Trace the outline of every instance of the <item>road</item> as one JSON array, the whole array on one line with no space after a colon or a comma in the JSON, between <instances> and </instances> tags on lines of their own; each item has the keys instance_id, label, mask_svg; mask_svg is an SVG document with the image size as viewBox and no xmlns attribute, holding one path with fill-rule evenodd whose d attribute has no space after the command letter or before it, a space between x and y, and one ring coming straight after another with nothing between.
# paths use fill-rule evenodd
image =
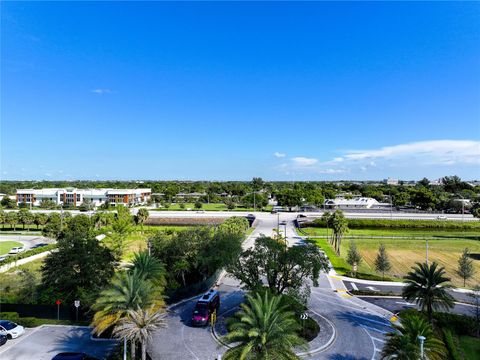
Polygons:
<instances>
[{"instance_id":1,"label":"road","mask_svg":"<svg viewBox=\"0 0 480 360\"><path fill-rule=\"evenodd\" d=\"M25 248L27 250L35 246L37 246L43 244L48 244L56 242L52 239L47 238L42 236L30 235L0 235L0 242L7 241L11 241L20 242Z\"/></svg>"},{"instance_id":2,"label":"road","mask_svg":"<svg viewBox=\"0 0 480 360\"><path fill-rule=\"evenodd\" d=\"M404 284L400 282L396 283L387 282L387 284L383 284L379 281L370 281L354 280L351 279L343 281L348 291L358 290L362 291L366 291L375 293L376 292L384 294L395 295L399 296L401 295ZM460 289L451 289L447 291L454 297L457 302L463 302L465 303L472 302L472 298L470 295L471 292Z\"/></svg>"},{"instance_id":3,"label":"road","mask_svg":"<svg viewBox=\"0 0 480 360\"><path fill-rule=\"evenodd\" d=\"M387 297L363 296L359 296L359 298L370 303L371 303L395 313L405 309L414 308L418 310L420 308L414 303L408 302L400 297ZM467 304L456 302L453 309L450 310L450 312L462 315L474 316L475 306Z\"/></svg>"},{"instance_id":4,"label":"road","mask_svg":"<svg viewBox=\"0 0 480 360\"><path fill-rule=\"evenodd\" d=\"M384 342L384 336L390 329L389 320L391 313L372 304L346 294L342 281L334 276L323 273L319 279L319 286L312 287L309 302L309 309L314 312L327 318L334 326L336 330L336 336L333 343L324 351L308 356L309 359L328 359L335 360L358 359L379 359L379 354ZM178 359L214 359L219 355L225 352L226 348L218 344L213 338L209 328L195 328L190 326L190 318L196 299L192 299L170 309L167 321L168 327L157 332L149 347L149 353L153 358ZM283 213L275 216L260 212L257 217L257 225L255 231L244 241L243 248L252 247L256 238L261 234L272 235L279 222L286 221L286 226L280 226L280 231L286 233L289 246L300 243L303 239L297 235L293 224L294 214ZM220 314L229 311L233 311L243 298L243 294L237 281L227 276L221 280L218 289L221 296L221 303Z\"/></svg>"}]
</instances>

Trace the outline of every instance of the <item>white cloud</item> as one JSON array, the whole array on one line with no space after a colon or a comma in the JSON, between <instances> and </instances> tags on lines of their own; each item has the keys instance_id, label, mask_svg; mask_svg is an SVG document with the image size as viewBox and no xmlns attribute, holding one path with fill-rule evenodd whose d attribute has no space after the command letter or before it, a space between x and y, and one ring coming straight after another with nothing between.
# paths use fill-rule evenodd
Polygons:
<instances>
[{"instance_id":1,"label":"white cloud","mask_svg":"<svg viewBox=\"0 0 480 360\"><path fill-rule=\"evenodd\" d=\"M291 158L275 168L284 173L288 172L300 175L308 173L313 174L333 174L348 173L352 174L375 171L376 173L389 172L396 168L400 171L407 169L423 174L425 167L454 166L480 166L480 141L470 140L429 140L382 147L376 149L344 151L342 155L335 157L328 161L320 162L317 158L303 157L297 157Z\"/></svg>"},{"instance_id":2,"label":"white cloud","mask_svg":"<svg viewBox=\"0 0 480 360\"><path fill-rule=\"evenodd\" d=\"M276 152L272 155L274 155L274 157L278 158L282 158L286 157L286 154L284 153Z\"/></svg>"},{"instance_id":3,"label":"white cloud","mask_svg":"<svg viewBox=\"0 0 480 360\"><path fill-rule=\"evenodd\" d=\"M294 165L300 167L306 167L314 165L318 162L318 159L313 158L301 157L295 157L291 159Z\"/></svg>"},{"instance_id":4,"label":"white cloud","mask_svg":"<svg viewBox=\"0 0 480 360\"><path fill-rule=\"evenodd\" d=\"M100 95L113 93L114 92L110 89L104 88L99 88L91 90L92 93L95 93Z\"/></svg>"},{"instance_id":5,"label":"white cloud","mask_svg":"<svg viewBox=\"0 0 480 360\"><path fill-rule=\"evenodd\" d=\"M480 141L464 140L433 140L431 141L424 141L383 147L378 149L368 150L355 150L349 151L342 157L343 161L365 162L372 166L376 166L372 159L379 160L394 161L398 163L415 162L415 165L442 165L465 164L480 164Z\"/></svg>"},{"instance_id":6,"label":"white cloud","mask_svg":"<svg viewBox=\"0 0 480 360\"><path fill-rule=\"evenodd\" d=\"M44 174L45 176L50 177L52 176L52 174L47 172L47 173Z\"/></svg>"}]
</instances>

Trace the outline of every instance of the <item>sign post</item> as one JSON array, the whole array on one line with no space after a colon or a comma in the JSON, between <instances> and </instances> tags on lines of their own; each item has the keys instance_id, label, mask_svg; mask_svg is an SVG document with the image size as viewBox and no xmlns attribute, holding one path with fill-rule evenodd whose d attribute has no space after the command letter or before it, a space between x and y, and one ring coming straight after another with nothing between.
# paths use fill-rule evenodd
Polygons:
<instances>
[{"instance_id":1,"label":"sign post","mask_svg":"<svg viewBox=\"0 0 480 360\"><path fill-rule=\"evenodd\" d=\"M80 305L80 301L79 300L75 300L74 303L75 308L76 306L76 320L78 323L78 309Z\"/></svg>"},{"instance_id":2,"label":"sign post","mask_svg":"<svg viewBox=\"0 0 480 360\"><path fill-rule=\"evenodd\" d=\"M60 310L59 309L61 302L60 298L59 300L58 298L55 303L57 306L57 320L59 320L59 314Z\"/></svg>"},{"instance_id":3,"label":"sign post","mask_svg":"<svg viewBox=\"0 0 480 360\"><path fill-rule=\"evenodd\" d=\"M300 317L302 321L303 332L303 336L305 336L305 321L308 317L309 316L305 313L302 313L300 316Z\"/></svg>"},{"instance_id":4,"label":"sign post","mask_svg":"<svg viewBox=\"0 0 480 360\"><path fill-rule=\"evenodd\" d=\"M211 317L211 324L212 328L214 327L216 320L216 309L212 312Z\"/></svg>"}]
</instances>

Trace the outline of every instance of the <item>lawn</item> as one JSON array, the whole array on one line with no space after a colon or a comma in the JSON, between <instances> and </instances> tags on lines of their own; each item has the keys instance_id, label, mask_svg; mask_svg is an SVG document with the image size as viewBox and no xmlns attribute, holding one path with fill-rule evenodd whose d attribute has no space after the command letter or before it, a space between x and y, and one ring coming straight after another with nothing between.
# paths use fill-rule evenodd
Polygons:
<instances>
[{"instance_id":1,"label":"lawn","mask_svg":"<svg viewBox=\"0 0 480 360\"><path fill-rule=\"evenodd\" d=\"M22 282L21 270L28 270L32 271L35 275L36 280L38 285L41 280L41 276L40 269L43 263L44 259L39 259L28 263L15 267L4 273L0 273L0 289L1 301L6 302L11 302L15 303L18 292Z\"/></svg>"},{"instance_id":2,"label":"lawn","mask_svg":"<svg viewBox=\"0 0 480 360\"><path fill-rule=\"evenodd\" d=\"M0 244L0 255L2 255L6 254L14 247L24 246L21 243L13 241L1 241Z\"/></svg>"},{"instance_id":3,"label":"lawn","mask_svg":"<svg viewBox=\"0 0 480 360\"><path fill-rule=\"evenodd\" d=\"M459 339L459 346L461 349L464 355L464 359L473 359L478 358L478 355L480 351L480 339L468 336L460 336Z\"/></svg>"},{"instance_id":4,"label":"lawn","mask_svg":"<svg viewBox=\"0 0 480 360\"><path fill-rule=\"evenodd\" d=\"M362 235L362 238L353 239L363 259L357 271L368 274L375 274L374 264L380 242L385 245L393 268L385 276L401 279L416 262L424 262L426 253L426 240L422 237L428 237L429 251L429 261L436 261L445 268L454 285L463 287L463 281L456 273L458 259L464 248L468 247L473 256L473 261L476 272L473 278L467 282L467 286L480 283L480 241L471 239L479 236L477 234L467 233L466 238L461 238L458 232L422 231L422 236L414 237L419 233L408 229L406 230L351 230L348 235ZM349 245L351 238L345 237L342 242L341 249L341 259L331 260L334 267L344 268ZM316 238L315 242L324 249L331 248L326 253L332 259L336 256L325 238ZM307 234L323 235L322 229L305 229ZM387 236L383 238L374 238L370 236L383 236Z\"/></svg>"}]
</instances>

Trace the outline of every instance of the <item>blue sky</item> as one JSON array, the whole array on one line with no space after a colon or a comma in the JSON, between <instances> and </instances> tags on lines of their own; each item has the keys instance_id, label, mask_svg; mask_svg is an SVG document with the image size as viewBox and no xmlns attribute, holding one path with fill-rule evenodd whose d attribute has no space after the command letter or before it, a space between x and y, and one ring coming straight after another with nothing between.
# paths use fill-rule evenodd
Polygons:
<instances>
[{"instance_id":1,"label":"blue sky","mask_svg":"<svg viewBox=\"0 0 480 360\"><path fill-rule=\"evenodd\" d=\"M480 3L389 3L266 3L52 2L2 2L1 25L1 179L251 179L254 175L273 180L380 179L390 177L413 179L457 174L467 179L480 178Z\"/></svg>"}]
</instances>

